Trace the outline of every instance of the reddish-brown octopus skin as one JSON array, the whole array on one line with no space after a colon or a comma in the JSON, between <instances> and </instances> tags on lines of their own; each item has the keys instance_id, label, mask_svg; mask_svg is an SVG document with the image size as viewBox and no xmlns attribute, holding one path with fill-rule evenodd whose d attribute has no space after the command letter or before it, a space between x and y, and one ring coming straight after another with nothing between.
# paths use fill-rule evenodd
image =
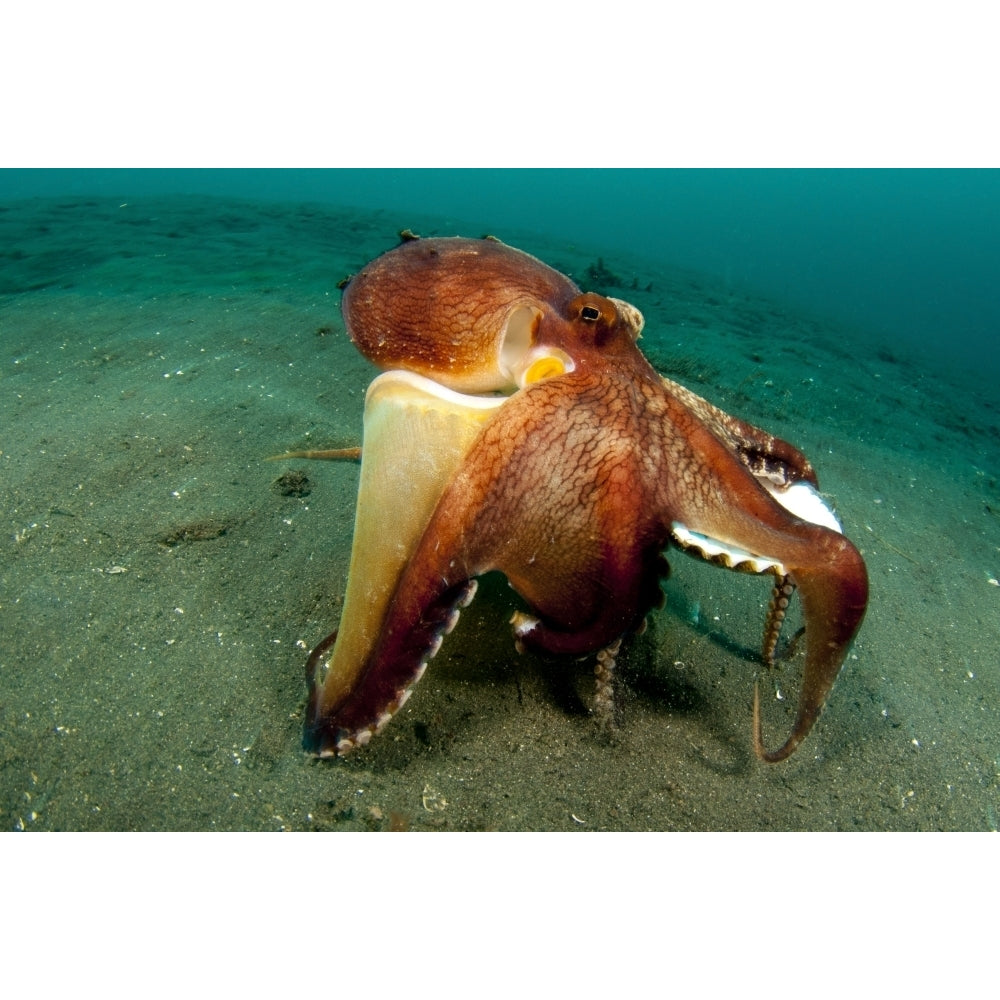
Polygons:
<instances>
[{"instance_id":1,"label":"reddish-brown octopus skin","mask_svg":"<svg viewBox=\"0 0 1000 1000\"><path fill-rule=\"evenodd\" d=\"M404 245L378 259L348 285L343 308L353 340L376 364L409 367L408 356L418 357L419 372L432 378L456 356L475 358L475 341L495 341L494 326L514 295L538 307L535 341L569 355L573 370L527 386L510 397L485 426L443 494L395 590L378 638L354 688L336 704L324 704L320 685L311 683L305 746L316 754L337 754L353 748L357 733L372 733L380 717L419 676L477 576L494 569L503 572L538 622L518 634L524 646L549 653L581 655L598 651L640 627L647 613L661 601L662 555L676 521L701 534L779 561L801 594L807 651L797 716L787 741L775 751L765 750L755 710L754 751L768 763L785 759L798 747L818 718L866 610L869 584L863 559L847 537L791 515L760 485L761 470L782 482L817 481L811 465L795 447L723 412L654 372L635 344L636 333L615 301L586 292L533 258L495 242L441 239ZM395 327L405 327L404 348L392 341Z\"/></svg>"},{"instance_id":2,"label":"reddish-brown octopus skin","mask_svg":"<svg viewBox=\"0 0 1000 1000\"><path fill-rule=\"evenodd\" d=\"M351 340L368 359L383 369L405 369L432 378L448 377L449 383L475 377L502 335L510 313L521 305L532 305L543 311L563 309L580 291L570 279L527 254L492 239L412 239L366 265L343 289L342 308ZM498 384L471 388L471 392L502 387Z\"/></svg>"}]
</instances>

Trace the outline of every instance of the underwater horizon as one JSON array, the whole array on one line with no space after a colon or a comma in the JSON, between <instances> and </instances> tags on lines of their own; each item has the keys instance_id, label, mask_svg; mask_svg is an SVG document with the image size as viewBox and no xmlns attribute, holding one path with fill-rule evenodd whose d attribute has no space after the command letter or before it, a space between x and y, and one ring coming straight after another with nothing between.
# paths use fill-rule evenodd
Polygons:
<instances>
[{"instance_id":1,"label":"underwater horizon","mask_svg":"<svg viewBox=\"0 0 1000 1000\"><path fill-rule=\"evenodd\" d=\"M977 169L439 169L10 169L0 171L0 202L33 197L92 195L115 198L163 195L207 195L293 203L310 202L393 213L397 229L414 213L450 218L456 226L485 223L499 237L510 229L533 231L553 239L631 253L721 280L740 290L774 297L850 327L892 349L920 355L982 374L1000 375L1000 298L995 291L1000 270L1000 171Z\"/></svg>"}]
</instances>

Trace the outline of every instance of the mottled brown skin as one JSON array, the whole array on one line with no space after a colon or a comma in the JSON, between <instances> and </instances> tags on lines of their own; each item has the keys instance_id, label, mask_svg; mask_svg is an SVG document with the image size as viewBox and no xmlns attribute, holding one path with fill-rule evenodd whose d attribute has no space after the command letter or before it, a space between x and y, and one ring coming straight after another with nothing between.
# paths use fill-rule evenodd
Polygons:
<instances>
[{"instance_id":1,"label":"mottled brown skin","mask_svg":"<svg viewBox=\"0 0 1000 1000\"><path fill-rule=\"evenodd\" d=\"M340 704L322 707L313 684L305 745L316 753L342 752L416 676L476 577L493 569L503 572L538 622L518 634L523 645L548 653L581 655L598 651L641 626L647 613L662 601L659 583L673 523L780 561L802 597L808 649L799 707L791 735L777 751L764 750L755 698L754 749L765 762L784 760L800 745L820 713L866 609L868 586L864 562L854 546L838 532L795 518L770 496L756 477L766 475L779 483L817 479L808 461L790 445L728 415L656 373L636 347L636 331L614 301L592 293L580 294L573 284L530 257L499 244L467 240L430 240L405 245L383 256L360 275L363 297L349 285L343 307L353 338L379 364L401 365L405 360L391 343L391 325L408 316L407 350L419 355L422 374L447 373L462 326L490 314L476 336L493 341L503 302L543 292L534 340L571 356L574 369L516 391L480 433L466 459L447 487L400 581L360 682ZM446 347L437 355L433 349L443 328ZM456 301L467 309L455 326ZM483 276L500 276L493 286Z\"/></svg>"},{"instance_id":2,"label":"mottled brown skin","mask_svg":"<svg viewBox=\"0 0 1000 1000\"><path fill-rule=\"evenodd\" d=\"M452 388L478 392L504 388L504 380L483 366L484 357L495 351L508 316L519 306L528 304L545 313L561 311L580 291L570 279L525 253L490 238L478 240L456 239L411 239L365 266L344 288L342 306L351 339L367 358L384 369L403 368L438 380Z\"/></svg>"}]
</instances>

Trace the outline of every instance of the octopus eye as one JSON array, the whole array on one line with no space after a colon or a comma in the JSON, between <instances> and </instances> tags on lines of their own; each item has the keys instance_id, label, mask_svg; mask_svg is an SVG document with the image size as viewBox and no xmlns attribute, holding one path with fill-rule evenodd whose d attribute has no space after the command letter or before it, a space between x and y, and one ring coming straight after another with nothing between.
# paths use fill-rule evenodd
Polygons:
<instances>
[{"instance_id":1,"label":"octopus eye","mask_svg":"<svg viewBox=\"0 0 1000 1000\"><path fill-rule=\"evenodd\" d=\"M600 310L593 306L588 305L582 308L580 315L583 320L590 322L596 322L600 317Z\"/></svg>"}]
</instances>

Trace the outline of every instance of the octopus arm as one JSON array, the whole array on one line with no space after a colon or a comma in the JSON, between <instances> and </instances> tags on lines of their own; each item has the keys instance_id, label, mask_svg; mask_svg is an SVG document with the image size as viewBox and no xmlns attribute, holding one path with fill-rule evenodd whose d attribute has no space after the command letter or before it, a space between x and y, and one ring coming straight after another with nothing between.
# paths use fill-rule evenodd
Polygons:
<instances>
[{"instance_id":1,"label":"octopus arm","mask_svg":"<svg viewBox=\"0 0 1000 1000\"><path fill-rule=\"evenodd\" d=\"M674 440L683 440L684 487L669 490L662 508L671 519L672 533L680 545L730 568L772 573L780 579L786 576L799 591L802 602L807 652L796 718L788 739L774 752L764 748L759 712L755 710L754 747L758 757L770 763L789 757L809 732L821 712L864 615L868 598L868 575L859 551L841 532L834 516L821 504L790 510L781 489L754 475L744 462L702 424L681 412ZM808 493L815 504L819 497L809 484L799 484L786 490L800 503L800 490ZM692 538L718 542L722 546L710 554L707 544ZM716 553L738 551L739 558L729 561Z\"/></svg>"}]
</instances>

